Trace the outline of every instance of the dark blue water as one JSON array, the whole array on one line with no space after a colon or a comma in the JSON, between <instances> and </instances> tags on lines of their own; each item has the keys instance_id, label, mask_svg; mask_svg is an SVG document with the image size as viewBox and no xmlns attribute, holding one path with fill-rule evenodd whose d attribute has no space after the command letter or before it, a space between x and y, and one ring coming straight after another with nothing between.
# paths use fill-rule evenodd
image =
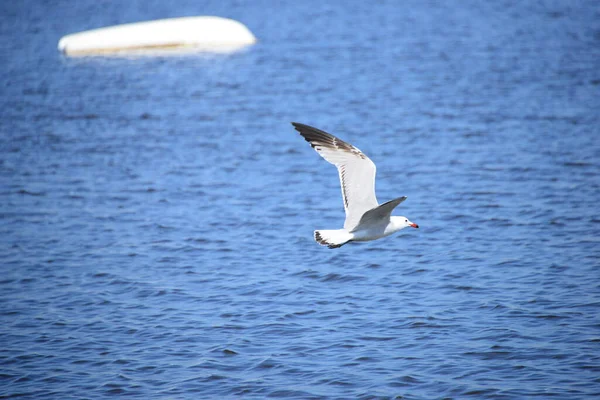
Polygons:
<instances>
[{"instance_id":1,"label":"dark blue water","mask_svg":"<svg viewBox=\"0 0 600 400\"><path fill-rule=\"evenodd\" d=\"M481 2L310 1L296 2L97 1L5 2L0 6L1 56L0 223L0 397L76 399L122 396L143 399L273 398L406 399L459 398L511 399L538 398L582 399L600 396L600 7L595 1ZM236 54L143 58L66 59L55 50L59 38L67 33L113 24L184 15L218 15L241 20L258 36L260 44ZM382 240L330 250L313 242L312 230L341 228L344 216L335 167L325 163L291 127L293 120L328 130L364 150L378 164L378 200L409 196L396 212L421 225Z\"/></svg>"}]
</instances>

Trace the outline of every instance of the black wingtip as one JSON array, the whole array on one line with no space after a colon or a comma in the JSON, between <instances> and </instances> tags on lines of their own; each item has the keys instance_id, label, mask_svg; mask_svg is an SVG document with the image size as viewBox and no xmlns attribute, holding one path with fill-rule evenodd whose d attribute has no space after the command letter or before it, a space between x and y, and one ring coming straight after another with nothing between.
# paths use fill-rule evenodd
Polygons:
<instances>
[{"instance_id":1,"label":"black wingtip","mask_svg":"<svg viewBox=\"0 0 600 400\"><path fill-rule=\"evenodd\" d=\"M291 122L294 127L306 141L310 143L313 148L319 145L340 150L347 151L355 153L359 157L365 159L367 158L361 151L350 144L322 130L308 125L295 122Z\"/></svg>"},{"instance_id":2,"label":"black wingtip","mask_svg":"<svg viewBox=\"0 0 600 400\"><path fill-rule=\"evenodd\" d=\"M312 126L300 123L294 122L290 122L294 127L306 141L310 143L314 148L314 142L317 141L325 143L334 139L335 137L330 134Z\"/></svg>"},{"instance_id":3,"label":"black wingtip","mask_svg":"<svg viewBox=\"0 0 600 400\"><path fill-rule=\"evenodd\" d=\"M323 132L321 130L312 126L306 124L295 122L291 122L291 123L294 127L295 128L300 131L301 129L310 130L320 131Z\"/></svg>"},{"instance_id":4,"label":"black wingtip","mask_svg":"<svg viewBox=\"0 0 600 400\"><path fill-rule=\"evenodd\" d=\"M309 125L304 124L295 122L290 122L294 127L307 141L312 142L316 140L326 143L334 140L344 143L344 142L332 135L324 131Z\"/></svg>"},{"instance_id":5,"label":"black wingtip","mask_svg":"<svg viewBox=\"0 0 600 400\"><path fill-rule=\"evenodd\" d=\"M291 123L295 129L296 130L301 134L303 129L306 129L306 125L299 123L295 122L291 122Z\"/></svg>"},{"instance_id":6,"label":"black wingtip","mask_svg":"<svg viewBox=\"0 0 600 400\"><path fill-rule=\"evenodd\" d=\"M294 128L300 132L302 132L302 130L318 130L318 129L308 125L296 122L291 122L291 123L294 127Z\"/></svg>"}]
</instances>

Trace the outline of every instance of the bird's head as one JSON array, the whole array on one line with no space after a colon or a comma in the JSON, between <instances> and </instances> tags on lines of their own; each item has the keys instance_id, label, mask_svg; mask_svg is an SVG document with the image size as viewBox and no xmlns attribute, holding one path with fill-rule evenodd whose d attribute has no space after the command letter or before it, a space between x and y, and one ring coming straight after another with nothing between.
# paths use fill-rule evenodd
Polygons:
<instances>
[{"instance_id":1,"label":"bird's head","mask_svg":"<svg viewBox=\"0 0 600 400\"><path fill-rule=\"evenodd\" d=\"M391 217L394 223L398 230L401 229L408 227L419 228L417 224L412 222L407 218L403 216L394 216L392 217Z\"/></svg>"}]
</instances>

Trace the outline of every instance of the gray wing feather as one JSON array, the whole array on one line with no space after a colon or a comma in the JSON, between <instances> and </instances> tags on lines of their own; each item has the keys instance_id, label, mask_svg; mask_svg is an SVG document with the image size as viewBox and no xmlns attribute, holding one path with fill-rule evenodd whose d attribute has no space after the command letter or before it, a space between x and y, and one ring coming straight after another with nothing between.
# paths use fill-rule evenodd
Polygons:
<instances>
[{"instance_id":1,"label":"gray wing feather","mask_svg":"<svg viewBox=\"0 0 600 400\"><path fill-rule=\"evenodd\" d=\"M378 223L382 221L386 221L389 219L394 208L407 199L407 196L403 196L384 203L366 212L362 217L358 225L363 226Z\"/></svg>"}]
</instances>

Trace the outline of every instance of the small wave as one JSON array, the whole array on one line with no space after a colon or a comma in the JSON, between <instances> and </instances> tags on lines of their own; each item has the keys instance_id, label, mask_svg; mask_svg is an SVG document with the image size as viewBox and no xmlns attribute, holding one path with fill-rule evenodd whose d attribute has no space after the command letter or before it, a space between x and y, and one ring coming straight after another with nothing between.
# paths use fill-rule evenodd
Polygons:
<instances>
[{"instance_id":1,"label":"small wave","mask_svg":"<svg viewBox=\"0 0 600 400\"><path fill-rule=\"evenodd\" d=\"M568 167L593 167L594 165L593 163L582 161L571 161L569 162L565 162L564 161L563 166Z\"/></svg>"},{"instance_id":2,"label":"small wave","mask_svg":"<svg viewBox=\"0 0 600 400\"><path fill-rule=\"evenodd\" d=\"M345 282L358 281L368 279L364 276L349 275L334 273L330 273L321 278L322 283L323 282Z\"/></svg>"},{"instance_id":3,"label":"small wave","mask_svg":"<svg viewBox=\"0 0 600 400\"><path fill-rule=\"evenodd\" d=\"M252 368L255 369L269 369L276 368L280 366L280 364L273 359L269 357L267 358L262 360Z\"/></svg>"},{"instance_id":4,"label":"small wave","mask_svg":"<svg viewBox=\"0 0 600 400\"><path fill-rule=\"evenodd\" d=\"M40 191L33 191L31 190L21 189L16 192L19 194L31 196L45 196L46 194L46 192Z\"/></svg>"},{"instance_id":5,"label":"small wave","mask_svg":"<svg viewBox=\"0 0 600 400\"><path fill-rule=\"evenodd\" d=\"M321 396L315 396L309 392L298 390L292 390L287 389L283 390L276 390L271 392L267 394L267 398L275 398L294 399L292 398L301 399L307 399L324 398Z\"/></svg>"},{"instance_id":6,"label":"small wave","mask_svg":"<svg viewBox=\"0 0 600 400\"><path fill-rule=\"evenodd\" d=\"M364 336L356 338L359 340L368 341L384 342L387 341L395 340L398 338L395 336Z\"/></svg>"}]
</instances>

